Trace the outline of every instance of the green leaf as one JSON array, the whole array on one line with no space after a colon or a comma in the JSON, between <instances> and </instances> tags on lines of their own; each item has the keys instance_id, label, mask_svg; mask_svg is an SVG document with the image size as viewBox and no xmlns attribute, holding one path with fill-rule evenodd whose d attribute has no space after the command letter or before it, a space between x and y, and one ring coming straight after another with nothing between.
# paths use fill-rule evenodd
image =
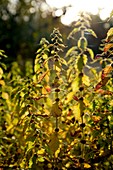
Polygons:
<instances>
[{"instance_id":1,"label":"green leaf","mask_svg":"<svg viewBox=\"0 0 113 170\"><path fill-rule=\"evenodd\" d=\"M29 168L32 168L33 163L32 156L29 160Z\"/></svg>"},{"instance_id":2,"label":"green leaf","mask_svg":"<svg viewBox=\"0 0 113 170\"><path fill-rule=\"evenodd\" d=\"M97 36L95 32L91 29L87 29L86 31L90 33L90 34L96 38L97 38Z\"/></svg>"},{"instance_id":3,"label":"green leaf","mask_svg":"<svg viewBox=\"0 0 113 170\"><path fill-rule=\"evenodd\" d=\"M29 152L33 147L34 149L34 142L30 141L28 141L27 151L25 152Z\"/></svg>"},{"instance_id":4,"label":"green leaf","mask_svg":"<svg viewBox=\"0 0 113 170\"><path fill-rule=\"evenodd\" d=\"M40 162L44 162L45 161L43 157L41 156L39 157L38 158L39 163Z\"/></svg>"},{"instance_id":5,"label":"green leaf","mask_svg":"<svg viewBox=\"0 0 113 170\"><path fill-rule=\"evenodd\" d=\"M80 72L82 72L83 67L84 65L83 60L83 56L78 56L77 63L77 67Z\"/></svg>"},{"instance_id":6,"label":"green leaf","mask_svg":"<svg viewBox=\"0 0 113 170\"><path fill-rule=\"evenodd\" d=\"M0 56L4 56L3 57L7 58L7 56L3 53L5 53L4 50L0 50ZM0 58L1 60L1 57Z\"/></svg>"}]
</instances>

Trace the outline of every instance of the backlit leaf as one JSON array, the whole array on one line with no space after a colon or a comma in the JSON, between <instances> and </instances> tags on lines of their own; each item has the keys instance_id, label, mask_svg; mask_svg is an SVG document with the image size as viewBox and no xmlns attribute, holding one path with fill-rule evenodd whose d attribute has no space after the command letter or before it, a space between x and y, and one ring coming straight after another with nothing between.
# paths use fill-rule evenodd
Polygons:
<instances>
[{"instance_id":1,"label":"backlit leaf","mask_svg":"<svg viewBox=\"0 0 113 170\"><path fill-rule=\"evenodd\" d=\"M78 91L80 84L80 78L78 77L76 77L72 83L71 87L72 85L72 89L74 93L75 92Z\"/></svg>"},{"instance_id":2,"label":"backlit leaf","mask_svg":"<svg viewBox=\"0 0 113 170\"><path fill-rule=\"evenodd\" d=\"M38 150L38 152L36 152L40 155L43 155L45 153L45 149L41 148L43 149Z\"/></svg>"},{"instance_id":3,"label":"backlit leaf","mask_svg":"<svg viewBox=\"0 0 113 170\"><path fill-rule=\"evenodd\" d=\"M87 168L89 169L91 166L90 164L86 163L84 163L84 168L88 169Z\"/></svg>"},{"instance_id":4,"label":"backlit leaf","mask_svg":"<svg viewBox=\"0 0 113 170\"><path fill-rule=\"evenodd\" d=\"M106 44L104 48L104 52L107 52L112 46L113 48L113 44Z\"/></svg>"},{"instance_id":5,"label":"backlit leaf","mask_svg":"<svg viewBox=\"0 0 113 170\"><path fill-rule=\"evenodd\" d=\"M84 37L80 37L80 39L78 41L78 48L79 48L83 50L85 50L88 44L87 39Z\"/></svg>"},{"instance_id":6,"label":"backlit leaf","mask_svg":"<svg viewBox=\"0 0 113 170\"><path fill-rule=\"evenodd\" d=\"M75 117L77 120L80 120L81 116L80 109L80 104L79 103L73 107L74 111Z\"/></svg>"},{"instance_id":7,"label":"backlit leaf","mask_svg":"<svg viewBox=\"0 0 113 170\"><path fill-rule=\"evenodd\" d=\"M103 80L113 69L111 65L106 66L102 71L101 78Z\"/></svg>"},{"instance_id":8,"label":"backlit leaf","mask_svg":"<svg viewBox=\"0 0 113 170\"><path fill-rule=\"evenodd\" d=\"M97 38L97 36L95 32L91 29L87 29L87 33L88 32L93 36L96 38Z\"/></svg>"},{"instance_id":9,"label":"backlit leaf","mask_svg":"<svg viewBox=\"0 0 113 170\"><path fill-rule=\"evenodd\" d=\"M30 141L28 141L27 151L26 152L30 151L34 146L34 142Z\"/></svg>"},{"instance_id":10,"label":"backlit leaf","mask_svg":"<svg viewBox=\"0 0 113 170\"><path fill-rule=\"evenodd\" d=\"M67 51L66 56L67 57L78 53L76 51L77 47L75 46L73 47L72 47Z\"/></svg>"},{"instance_id":11,"label":"backlit leaf","mask_svg":"<svg viewBox=\"0 0 113 170\"><path fill-rule=\"evenodd\" d=\"M38 158L39 163L40 162L44 162L46 160L41 156L39 157Z\"/></svg>"},{"instance_id":12,"label":"backlit leaf","mask_svg":"<svg viewBox=\"0 0 113 170\"><path fill-rule=\"evenodd\" d=\"M109 29L107 33L106 42L108 42L112 40L113 38L113 27Z\"/></svg>"},{"instance_id":13,"label":"backlit leaf","mask_svg":"<svg viewBox=\"0 0 113 170\"><path fill-rule=\"evenodd\" d=\"M3 72L2 68L0 68L0 80L2 78Z\"/></svg>"},{"instance_id":14,"label":"backlit leaf","mask_svg":"<svg viewBox=\"0 0 113 170\"><path fill-rule=\"evenodd\" d=\"M2 98L4 99L8 99L9 97L8 93L4 92L2 92Z\"/></svg>"},{"instance_id":15,"label":"backlit leaf","mask_svg":"<svg viewBox=\"0 0 113 170\"><path fill-rule=\"evenodd\" d=\"M82 78L83 83L87 86L90 86L90 81L89 77L84 74L84 76Z\"/></svg>"},{"instance_id":16,"label":"backlit leaf","mask_svg":"<svg viewBox=\"0 0 113 170\"><path fill-rule=\"evenodd\" d=\"M66 103L70 102L73 98L74 92L69 92L67 95Z\"/></svg>"},{"instance_id":17,"label":"backlit leaf","mask_svg":"<svg viewBox=\"0 0 113 170\"><path fill-rule=\"evenodd\" d=\"M87 60L87 55L84 54L83 57L83 61L84 65L86 65L88 58Z\"/></svg>"},{"instance_id":18,"label":"backlit leaf","mask_svg":"<svg viewBox=\"0 0 113 170\"><path fill-rule=\"evenodd\" d=\"M92 60L94 59L94 53L92 49L88 48L87 49L87 50Z\"/></svg>"}]
</instances>

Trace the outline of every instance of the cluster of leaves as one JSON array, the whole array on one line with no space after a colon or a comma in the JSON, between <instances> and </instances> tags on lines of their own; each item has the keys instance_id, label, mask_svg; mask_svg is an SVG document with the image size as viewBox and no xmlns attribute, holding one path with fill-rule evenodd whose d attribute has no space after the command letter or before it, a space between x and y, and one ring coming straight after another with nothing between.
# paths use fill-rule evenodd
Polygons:
<instances>
[{"instance_id":1,"label":"cluster of leaves","mask_svg":"<svg viewBox=\"0 0 113 170\"><path fill-rule=\"evenodd\" d=\"M113 74L112 47L113 33L112 28L108 31L106 39L102 49L102 54L98 54L94 59L94 53L88 46L88 42L85 36L85 32L89 32L92 36L96 37L95 32L90 27L90 22L91 18L88 14L82 13L79 21L75 24L73 29L69 36L73 38L77 31L80 33L80 37L76 43L75 46L69 49L64 57L62 57L62 52L66 47L63 43L62 36L58 29L54 29L51 35L51 39L49 43L44 37L40 42L39 49L38 48L34 66L34 70L30 69L26 69L26 77L21 77L21 70L13 63L11 73L4 73L5 66L1 62L0 73L0 91L1 95L0 100L1 105L0 110L1 113L0 118L0 166L15 169L60 169L64 170L69 169L112 169L113 167L113 96ZM93 63L99 63L102 68L98 73ZM1 51L1 55L3 56L3 52ZM89 61L91 62L89 66Z\"/></svg>"}]
</instances>

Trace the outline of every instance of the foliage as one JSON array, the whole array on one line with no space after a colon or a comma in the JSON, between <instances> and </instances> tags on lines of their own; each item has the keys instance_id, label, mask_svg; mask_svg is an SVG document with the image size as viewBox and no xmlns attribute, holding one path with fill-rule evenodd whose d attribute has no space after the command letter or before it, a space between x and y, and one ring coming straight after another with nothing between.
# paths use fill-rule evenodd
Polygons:
<instances>
[{"instance_id":1,"label":"foliage","mask_svg":"<svg viewBox=\"0 0 113 170\"><path fill-rule=\"evenodd\" d=\"M42 37L45 37L49 39L49 36L54 27L60 27L62 30L64 26L61 23L59 18L54 18L52 17L52 13L49 8L45 0L20 0L22 1L16 0L1 0L0 7L0 38L0 48L4 50L8 56L8 60L3 60L9 64L14 61L18 61L20 65L24 68L25 66L25 62L30 58L32 61L35 57L35 52L37 48L37 45Z\"/></svg>"},{"instance_id":2,"label":"foliage","mask_svg":"<svg viewBox=\"0 0 113 170\"><path fill-rule=\"evenodd\" d=\"M102 53L95 56L93 50L88 47L88 42L85 36L86 31L96 38L95 32L91 29L90 24L91 19L89 15L85 13L81 13L80 19L74 26L74 28L69 35L69 38L74 38L75 33L79 32L80 36L75 45L68 50L63 58L63 51L66 47L63 42L62 36L59 30L55 28L50 36L50 42L44 38L41 39L34 63L33 71L28 62L27 64L25 77L23 77L21 71L15 61L12 65L12 68L10 72L5 71L5 65L1 62L0 71L0 102L1 106L0 109L1 113L0 118L0 166L9 169L64 169L62 170L71 169L112 169L113 167L113 114L112 116L113 110L113 75L112 46L113 36L112 27L108 32L105 41L102 45ZM103 68L98 72L94 65L96 63L100 63L99 66ZM1 56L4 56L3 51L0 51Z\"/></svg>"}]
</instances>

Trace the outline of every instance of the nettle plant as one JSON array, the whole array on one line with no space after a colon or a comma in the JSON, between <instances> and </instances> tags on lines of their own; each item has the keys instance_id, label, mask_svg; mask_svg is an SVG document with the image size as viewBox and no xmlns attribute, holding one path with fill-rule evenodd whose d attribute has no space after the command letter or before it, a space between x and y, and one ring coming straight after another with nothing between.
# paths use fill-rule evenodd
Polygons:
<instances>
[{"instance_id":1,"label":"nettle plant","mask_svg":"<svg viewBox=\"0 0 113 170\"><path fill-rule=\"evenodd\" d=\"M73 38L75 42L75 46L71 47L64 56L64 48L66 51L66 47L63 42L62 36L58 29L54 29L50 36L51 38L50 42L43 38L41 39L34 63L34 69L27 63L26 69L26 77L22 77L21 71L16 63L12 63L12 68L10 72L3 73L3 67L6 69L2 62L1 64L0 73L0 91L1 95L0 100L1 107L0 108L1 115L0 116L0 166L9 169L64 169L98 169L113 169L113 97L113 63L112 59L113 53L112 49L113 47L113 28L109 29L106 37L101 47L102 53L98 54L94 58L94 52L88 46L88 41L85 35L86 31L96 38L97 38L96 34L90 27L91 18L88 14L82 13L78 21L69 35L68 38ZM93 64L96 62L99 63L100 71L97 71ZM79 33L80 37L77 41L74 39L75 33ZM1 56L3 56L3 52L1 51ZM87 74L86 68L89 70ZM27 68L29 65L30 69Z\"/></svg>"}]
</instances>

